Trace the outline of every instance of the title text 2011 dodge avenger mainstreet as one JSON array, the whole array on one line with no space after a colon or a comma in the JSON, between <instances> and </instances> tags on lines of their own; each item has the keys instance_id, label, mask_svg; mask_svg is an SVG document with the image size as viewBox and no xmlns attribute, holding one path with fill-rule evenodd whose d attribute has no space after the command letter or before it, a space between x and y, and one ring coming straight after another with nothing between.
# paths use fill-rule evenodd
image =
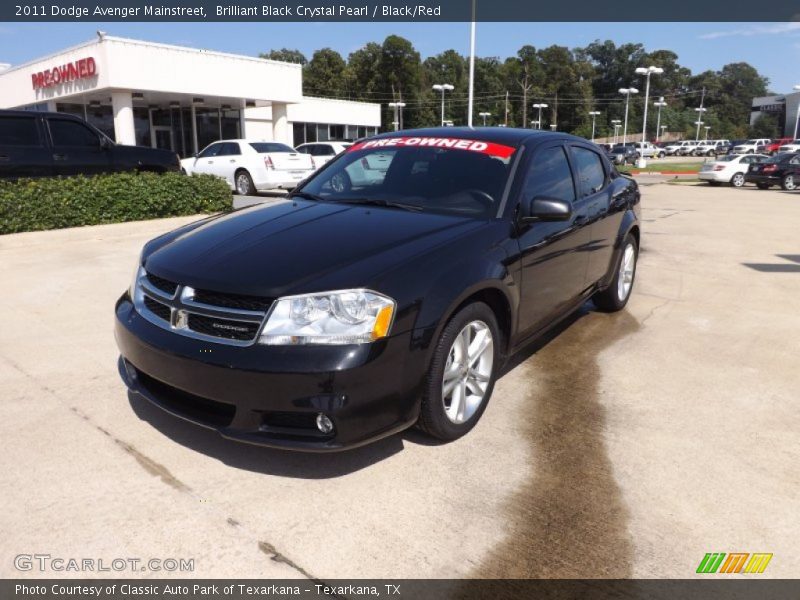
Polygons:
<instances>
[{"instance_id":1,"label":"title text 2011 dodge avenger mainstreet","mask_svg":"<svg viewBox=\"0 0 800 600\"><path fill-rule=\"evenodd\" d=\"M146 243L130 289L116 304L116 337L121 351L120 372L130 390L178 416L215 429L228 438L270 446L309 450L335 450L360 445L417 424L431 436L450 441L470 431L485 410L503 359L591 298L601 310L623 309L631 293L639 245L639 189L633 181L619 175L595 146L582 139L560 133L494 128L446 128L397 132L358 142L307 180L282 204L250 208L196 222Z\"/></svg>"}]
</instances>

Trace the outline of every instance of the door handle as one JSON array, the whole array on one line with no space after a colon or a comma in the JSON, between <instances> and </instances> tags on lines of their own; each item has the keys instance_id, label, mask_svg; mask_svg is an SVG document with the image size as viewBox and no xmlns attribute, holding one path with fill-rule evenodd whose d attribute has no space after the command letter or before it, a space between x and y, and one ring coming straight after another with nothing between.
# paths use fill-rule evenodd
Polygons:
<instances>
[{"instance_id":1,"label":"door handle","mask_svg":"<svg viewBox=\"0 0 800 600\"><path fill-rule=\"evenodd\" d=\"M230 159L229 163L230 162L231 163L235 163L236 161L236 159Z\"/></svg>"},{"instance_id":2,"label":"door handle","mask_svg":"<svg viewBox=\"0 0 800 600\"><path fill-rule=\"evenodd\" d=\"M10 157L8 155L2 154L4 155L0 155L0 161L6 162L10 161Z\"/></svg>"},{"instance_id":3,"label":"door handle","mask_svg":"<svg viewBox=\"0 0 800 600\"><path fill-rule=\"evenodd\" d=\"M62 161L67 160L68 156L65 154L53 154L53 159L57 161Z\"/></svg>"}]
</instances>

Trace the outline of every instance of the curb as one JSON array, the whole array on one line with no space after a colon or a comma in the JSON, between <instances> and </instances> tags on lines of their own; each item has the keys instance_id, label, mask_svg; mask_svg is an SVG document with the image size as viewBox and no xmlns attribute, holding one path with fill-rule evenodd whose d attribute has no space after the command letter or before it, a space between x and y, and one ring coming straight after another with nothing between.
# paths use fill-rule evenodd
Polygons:
<instances>
[{"instance_id":1,"label":"curb","mask_svg":"<svg viewBox=\"0 0 800 600\"><path fill-rule=\"evenodd\" d=\"M641 174L650 175L697 175L698 171L631 171L630 174L633 175L643 175Z\"/></svg>"}]
</instances>

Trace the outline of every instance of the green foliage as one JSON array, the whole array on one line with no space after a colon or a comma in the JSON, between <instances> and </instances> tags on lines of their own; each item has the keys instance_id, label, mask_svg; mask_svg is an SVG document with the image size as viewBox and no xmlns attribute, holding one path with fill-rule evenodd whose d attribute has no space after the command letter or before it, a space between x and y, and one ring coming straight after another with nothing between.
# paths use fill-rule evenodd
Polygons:
<instances>
[{"instance_id":1,"label":"green foliage","mask_svg":"<svg viewBox=\"0 0 800 600\"><path fill-rule=\"evenodd\" d=\"M187 176L175 173L158 174L152 173L120 173L84 177L26 179L15 181L0 181L0 234L53 229L225 211L232 208L232 195L229 187L222 179L208 175Z\"/></svg>"},{"instance_id":2,"label":"green foliage","mask_svg":"<svg viewBox=\"0 0 800 600\"><path fill-rule=\"evenodd\" d=\"M765 137L770 138L776 138L783 137L779 130L779 123L776 116L766 113L762 113L755 122L749 129L749 136L755 138L761 138Z\"/></svg>"},{"instance_id":3,"label":"green foliage","mask_svg":"<svg viewBox=\"0 0 800 600\"><path fill-rule=\"evenodd\" d=\"M304 54L300 51L296 49L291 49L283 48L279 50L272 50L267 53L262 53L258 56L260 58L293 63L304 65L308 62Z\"/></svg>"},{"instance_id":4,"label":"green foliage","mask_svg":"<svg viewBox=\"0 0 800 600\"><path fill-rule=\"evenodd\" d=\"M612 119L624 119L625 102L619 88L637 87L639 93L631 96L628 113L628 134L641 136L646 79L634 71L639 67L658 66L665 72L651 77L647 129L649 138L654 140L658 116L652 103L662 96L667 104L662 110L661 124L667 125L667 131L694 139L702 91L705 87L703 122L711 127L710 137L734 139L746 135L752 98L766 94L768 81L747 63L733 63L695 75L679 63L677 54L667 49L647 50L643 44L596 40L581 49L555 45L540 49L526 43L511 57L476 57L473 119L475 124L481 123L480 112L491 112L488 124L506 123L513 127L529 127L539 112L531 107L534 102L549 105L542 113L543 128L555 123L560 131L582 134L591 133L590 111L598 110L597 138L613 134ZM469 59L453 49L422 59L409 40L391 34L381 43L371 42L350 54L346 60L333 50L323 48L304 68L304 90L308 95L331 96L382 104L383 129L392 128L393 112L386 106L389 102L403 101L406 105L403 114L404 128L434 126L439 124L441 95L430 88L435 83L449 83L455 88L445 94L445 114L457 125L467 124ZM270 52L267 56L289 60L297 51L283 50Z\"/></svg>"}]
</instances>

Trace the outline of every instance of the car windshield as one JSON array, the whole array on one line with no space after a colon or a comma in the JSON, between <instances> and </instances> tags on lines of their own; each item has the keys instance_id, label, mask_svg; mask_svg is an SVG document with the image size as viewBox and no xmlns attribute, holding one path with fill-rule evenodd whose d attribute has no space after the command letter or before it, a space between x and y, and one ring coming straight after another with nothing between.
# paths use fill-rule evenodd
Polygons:
<instances>
[{"instance_id":1,"label":"car windshield","mask_svg":"<svg viewBox=\"0 0 800 600\"><path fill-rule=\"evenodd\" d=\"M329 163L295 193L299 195L334 202L384 205L435 213L458 215L480 218L495 217L508 176L510 161L516 149L502 144L465 139L429 137L399 137L370 140L353 145L338 159Z\"/></svg>"},{"instance_id":2,"label":"car windshield","mask_svg":"<svg viewBox=\"0 0 800 600\"><path fill-rule=\"evenodd\" d=\"M249 144L257 153L293 153L297 151L285 144L269 142L253 142Z\"/></svg>"},{"instance_id":3,"label":"car windshield","mask_svg":"<svg viewBox=\"0 0 800 600\"><path fill-rule=\"evenodd\" d=\"M725 155L727 156L718 157L717 162L728 162L732 161L737 160L741 157L737 155Z\"/></svg>"}]
</instances>

